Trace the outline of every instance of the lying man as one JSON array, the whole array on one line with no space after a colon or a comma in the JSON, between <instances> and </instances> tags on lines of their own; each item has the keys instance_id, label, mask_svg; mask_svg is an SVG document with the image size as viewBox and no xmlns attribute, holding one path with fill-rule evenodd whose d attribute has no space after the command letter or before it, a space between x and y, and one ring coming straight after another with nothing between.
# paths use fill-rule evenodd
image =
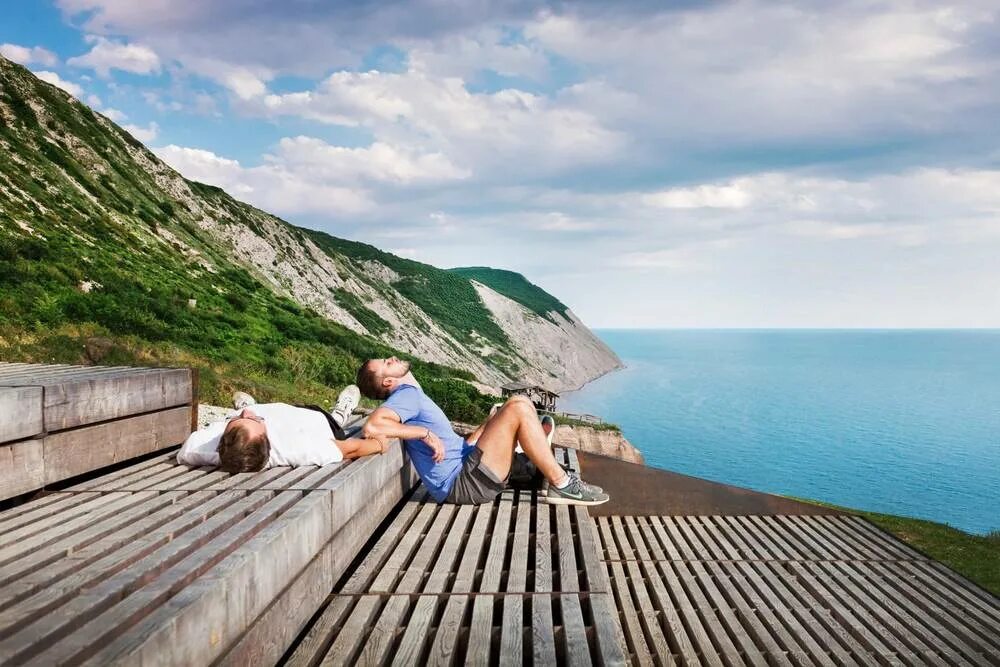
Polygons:
<instances>
[{"instance_id":1,"label":"lying man","mask_svg":"<svg viewBox=\"0 0 1000 667\"><path fill-rule=\"evenodd\" d=\"M430 495L439 503L478 504L492 501L506 486L514 458L515 448L519 442L527 457L550 483L544 497L549 504L599 505L610 499L600 488L585 483L576 475L567 471L556 461L533 404L525 397L512 397L466 440L455 433L443 411L422 390L410 371L410 363L392 357L368 360L358 371L357 383L362 395L385 402L371 414L361 433L366 437L382 442L393 437L401 440Z\"/></svg>"},{"instance_id":2,"label":"lying man","mask_svg":"<svg viewBox=\"0 0 1000 667\"><path fill-rule=\"evenodd\" d=\"M251 396L242 392L234 393L234 407L237 411L224 421L212 424L191 434L177 455L178 463L193 466L218 466L224 473L255 472L271 467L284 466L323 465L382 451L384 444L374 440L348 439L342 428L358 403L360 395L357 387L352 385L342 391L331 414L315 406L298 407L282 403L257 404Z\"/></svg>"}]
</instances>

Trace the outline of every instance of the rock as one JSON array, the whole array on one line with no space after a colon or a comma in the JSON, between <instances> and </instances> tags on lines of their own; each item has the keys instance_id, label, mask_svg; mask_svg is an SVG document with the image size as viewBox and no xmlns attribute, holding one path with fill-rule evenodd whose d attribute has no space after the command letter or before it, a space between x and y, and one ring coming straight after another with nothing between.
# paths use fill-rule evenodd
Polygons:
<instances>
[{"instance_id":1,"label":"rock","mask_svg":"<svg viewBox=\"0 0 1000 667\"><path fill-rule=\"evenodd\" d=\"M619 431L601 430L585 426L578 426L558 425L554 438L554 444L570 447L583 451L615 458L632 463L644 464L644 459L640 451L636 448Z\"/></svg>"},{"instance_id":2,"label":"rock","mask_svg":"<svg viewBox=\"0 0 1000 667\"><path fill-rule=\"evenodd\" d=\"M91 337L85 340L84 348L86 356L92 363L98 363L104 359L107 355L115 346L114 342L110 339L105 337Z\"/></svg>"}]
</instances>

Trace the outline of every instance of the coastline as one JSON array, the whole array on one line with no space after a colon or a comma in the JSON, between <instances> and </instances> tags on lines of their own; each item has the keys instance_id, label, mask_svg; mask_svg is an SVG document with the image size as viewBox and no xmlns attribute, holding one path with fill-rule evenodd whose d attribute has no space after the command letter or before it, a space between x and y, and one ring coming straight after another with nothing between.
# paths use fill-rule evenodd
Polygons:
<instances>
[{"instance_id":1,"label":"coastline","mask_svg":"<svg viewBox=\"0 0 1000 667\"><path fill-rule=\"evenodd\" d=\"M621 361L621 363L610 369L588 380L579 386L578 387L565 390L561 393L569 393L579 391L594 382L610 374L623 370L627 368L627 364Z\"/></svg>"}]
</instances>

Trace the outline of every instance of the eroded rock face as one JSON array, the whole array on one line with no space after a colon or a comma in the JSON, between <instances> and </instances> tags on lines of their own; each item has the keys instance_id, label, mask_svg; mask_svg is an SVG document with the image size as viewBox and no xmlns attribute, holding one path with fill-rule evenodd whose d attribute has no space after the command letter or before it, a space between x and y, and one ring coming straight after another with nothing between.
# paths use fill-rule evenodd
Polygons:
<instances>
[{"instance_id":1,"label":"eroded rock face","mask_svg":"<svg viewBox=\"0 0 1000 667\"><path fill-rule=\"evenodd\" d=\"M476 281L472 281L474 288L501 328L518 347L518 351L527 363L520 378L512 378L536 383L557 392L577 389L592 380L622 366L620 359L569 310L566 317L556 312L548 313L553 321L539 316L518 303Z\"/></svg>"},{"instance_id":2,"label":"eroded rock face","mask_svg":"<svg viewBox=\"0 0 1000 667\"><path fill-rule=\"evenodd\" d=\"M556 428L554 439L554 444L572 448L591 453L612 457L631 463L644 464L644 459L640 451L636 448L619 431L598 430L591 427L561 425Z\"/></svg>"}]
</instances>

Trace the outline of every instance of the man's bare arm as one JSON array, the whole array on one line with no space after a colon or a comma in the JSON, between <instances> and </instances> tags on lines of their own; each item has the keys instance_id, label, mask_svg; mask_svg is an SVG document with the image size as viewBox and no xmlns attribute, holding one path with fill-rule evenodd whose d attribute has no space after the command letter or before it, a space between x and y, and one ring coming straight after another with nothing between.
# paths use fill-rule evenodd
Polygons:
<instances>
[{"instance_id":1,"label":"man's bare arm","mask_svg":"<svg viewBox=\"0 0 1000 667\"><path fill-rule=\"evenodd\" d=\"M332 440L341 451L344 458L348 460L358 458L372 454L381 454L386 450L387 446L386 441L375 439L350 438L345 440Z\"/></svg>"},{"instance_id":2,"label":"man's bare arm","mask_svg":"<svg viewBox=\"0 0 1000 667\"><path fill-rule=\"evenodd\" d=\"M434 462L440 462L444 456L444 447L437 435L425 427L417 426L408 426L401 423L398 415L392 409L381 407L375 410L369 417L362 430L363 436L367 439L380 439L384 440L394 438L412 440L420 440L429 446L434 453Z\"/></svg>"}]
</instances>

